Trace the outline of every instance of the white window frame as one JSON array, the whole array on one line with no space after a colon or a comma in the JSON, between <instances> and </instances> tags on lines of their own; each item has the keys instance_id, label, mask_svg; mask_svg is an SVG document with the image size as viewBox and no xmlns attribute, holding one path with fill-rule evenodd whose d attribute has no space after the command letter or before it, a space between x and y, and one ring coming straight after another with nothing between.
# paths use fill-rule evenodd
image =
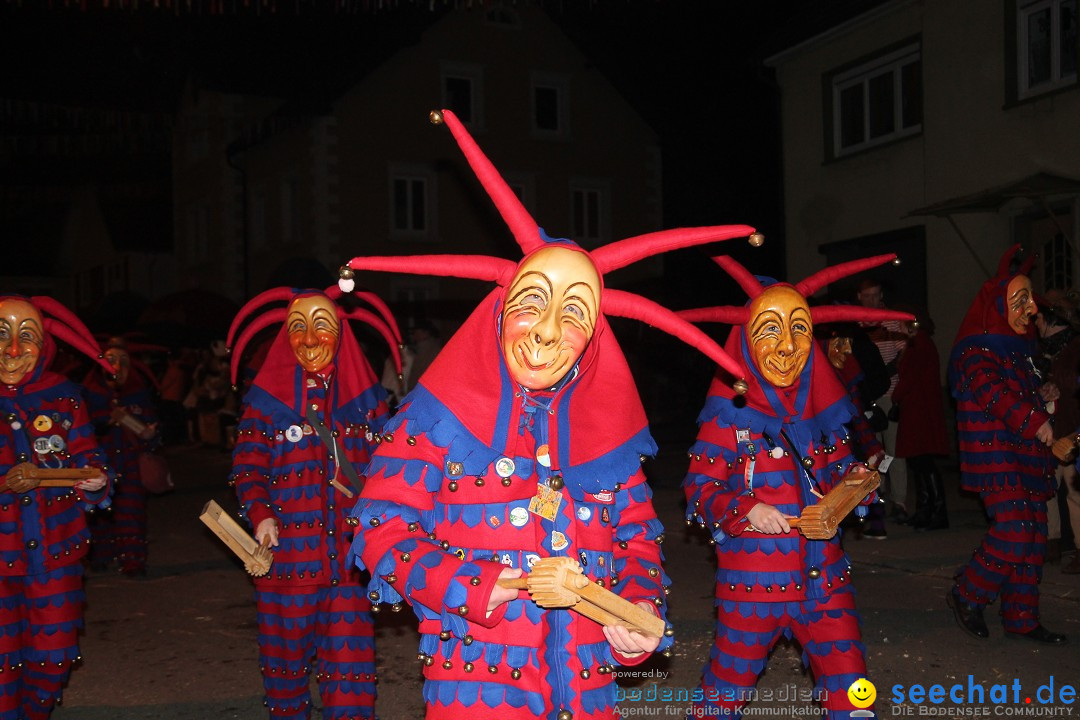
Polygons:
<instances>
[{"instance_id":1,"label":"white window frame","mask_svg":"<svg viewBox=\"0 0 1080 720\"><path fill-rule=\"evenodd\" d=\"M535 137L556 138L562 139L569 137L569 81L567 77L559 74L544 72L533 72L531 77L530 90L530 120L532 132ZM540 128L537 122L537 116L536 91L541 88L555 90L557 106L556 113L557 128Z\"/></svg>"},{"instance_id":2,"label":"white window frame","mask_svg":"<svg viewBox=\"0 0 1080 720\"><path fill-rule=\"evenodd\" d=\"M903 138L922 133L922 121L907 128L902 126L903 96L901 89L901 70L912 62L921 61L921 45L917 42L875 58L868 62L834 75L831 80L832 101L832 157L842 157ZM870 81L888 73L892 73L894 90L894 132L870 139ZM841 133L843 125L841 111L841 95L843 91L858 85L863 85L863 141L846 147L841 147Z\"/></svg>"},{"instance_id":3,"label":"white window frame","mask_svg":"<svg viewBox=\"0 0 1080 720\"><path fill-rule=\"evenodd\" d=\"M570 180L569 207L571 239L587 247L594 247L604 242L608 238L610 230L610 184L607 180L579 178ZM584 216L579 220L575 212L576 198L579 194L583 196L596 195L596 221L597 235L589 235L578 228L589 226L588 203L582 204L586 211Z\"/></svg>"},{"instance_id":4,"label":"white window frame","mask_svg":"<svg viewBox=\"0 0 1080 720\"><path fill-rule=\"evenodd\" d=\"M441 65L440 90L442 101L441 107L450 107L446 84L448 79L466 80L471 85L470 102L470 119L463 122L470 128L474 130L482 130L484 126L484 79L483 66L476 64L443 61Z\"/></svg>"},{"instance_id":5,"label":"white window frame","mask_svg":"<svg viewBox=\"0 0 1080 720\"><path fill-rule=\"evenodd\" d=\"M1073 0L1034 0L1030 2L1017 2L1017 90L1019 99L1025 99L1077 83L1077 74L1075 70L1070 74L1062 75L1061 18L1061 7L1068 2L1072 2L1074 15L1077 10L1077 3ZM1027 31L1031 16L1046 9L1050 10L1051 75L1050 79L1033 86L1029 85L1029 35Z\"/></svg>"},{"instance_id":6,"label":"white window frame","mask_svg":"<svg viewBox=\"0 0 1080 720\"><path fill-rule=\"evenodd\" d=\"M435 173L426 166L406 164L398 164L391 167L388 180L388 225L391 237L398 239L427 241L435 239L436 217L435 197L437 197ZM396 220L395 186L397 181L405 181L409 195L406 213L407 227L397 227ZM414 182L422 182L424 189L424 217L425 227L417 228L413 226L412 195Z\"/></svg>"}]
</instances>

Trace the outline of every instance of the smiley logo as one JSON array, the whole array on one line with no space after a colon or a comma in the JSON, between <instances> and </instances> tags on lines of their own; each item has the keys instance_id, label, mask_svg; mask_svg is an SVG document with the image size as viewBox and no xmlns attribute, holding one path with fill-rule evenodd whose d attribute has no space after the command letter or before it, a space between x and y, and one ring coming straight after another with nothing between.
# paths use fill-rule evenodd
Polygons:
<instances>
[{"instance_id":1,"label":"smiley logo","mask_svg":"<svg viewBox=\"0 0 1080 720\"><path fill-rule=\"evenodd\" d=\"M859 678L849 687L847 692L848 698L852 705L861 709L866 708L873 704L876 698L876 688L871 682L864 678Z\"/></svg>"}]
</instances>

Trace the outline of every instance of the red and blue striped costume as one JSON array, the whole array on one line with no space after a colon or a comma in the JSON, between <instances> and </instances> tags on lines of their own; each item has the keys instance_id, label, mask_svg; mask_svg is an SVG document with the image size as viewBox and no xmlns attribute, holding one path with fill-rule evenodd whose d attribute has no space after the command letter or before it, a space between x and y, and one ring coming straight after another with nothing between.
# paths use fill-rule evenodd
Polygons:
<instances>
[{"instance_id":1,"label":"red and blue striped costume","mask_svg":"<svg viewBox=\"0 0 1080 720\"><path fill-rule=\"evenodd\" d=\"M49 717L75 660L79 659L78 634L83 625L84 595L82 560L91 544L84 511L108 506L109 485L93 494L66 488L39 487L21 494L0 490L0 672L0 720L42 720ZM46 350L28 381L15 387L0 385L0 476L15 464L28 461L42 467L105 467L106 460L97 440L77 385L58 374L44 370L52 353L47 339Z\"/></svg>"},{"instance_id":2,"label":"red and blue striped costume","mask_svg":"<svg viewBox=\"0 0 1080 720\"><path fill-rule=\"evenodd\" d=\"M342 321L340 343L334 363L318 374L305 371L296 362L283 327L244 400L233 459L232 479L245 517L254 529L266 518L277 518L280 538L269 574L255 579L261 668L270 718L310 718L309 672L313 669L322 700L324 719L372 718L375 693L374 630L370 604L360 572L345 562L354 530L345 523L354 501L329 483L334 477L345 486L351 484L336 464L339 453L361 472L369 459L371 439L381 428L387 413L385 392L362 354L346 322ZM321 441L305 415L313 407L318 419L333 433L334 451Z\"/></svg>"},{"instance_id":3,"label":"red and blue striped costume","mask_svg":"<svg viewBox=\"0 0 1080 720\"><path fill-rule=\"evenodd\" d=\"M428 720L555 718L569 711L575 720L617 717L614 666L642 662L648 654L629 660L614 654L599 624L569 610L539 608L525 593L486 616L489 594L504 565L526 569L540 557L567 556L578 560L589 578L632 602L651 601L662 616L667 579L661 567L662 528L651 505L651 491L640 468L642 457L656 452L629 370L603 315L579 363L552 392L525 391L510 379L499 345L498 323L501 288L485 300L448 343L387 427L369 466L368 481L353 513L359 530L352 549L358 563L372 572L372 596L389 603L409 602L418 617ZM560 504L551 520L529 511L530 499L555 478ZM672 641L667 636L657 649L665 650Z\"/></svg>"},{"instance_id":4,"label":"red and blue striped costume","mask_svg":"<svg viewBox=\"0 0 1080 720\"><path fill-rule=\"evenodd\" d=\"M158 419L151 387L135 372L130 373L123 387L116 390L107 384L101 372L96 371L84 381L84 394L102 447L117 474L113 494L111 512L95 513L90 522L92 541L90 556L92 567L104 568L117 559L123 571L144 572L147 560L147 491L142 483L138 459L140 453L152 450L159 444L159 436L144 441L125 427L110 422L113 408L120 407L145 424L156 423Z\"/></svg>"},{"instance_id":5,"label":"red and blue striped costume","mask_svg":"<svg viewBox=\"0 0 1080 720\"><path fill-rule=\"evenodd\" d=\"M1041 580L1046 543L1046 502L1055 492L1054 462L1049 448L1035 438L1036 432L1050 417L1037 391L1041 382L1030 359L1035 348L1033 334L1017 335L1006 322L1005 293L1012 276L999 274L984 285L963 322L950 355L947 379L956 402L962 488L979 494L992 525L957 578L955 589L960 598L973 605L986 606L999 597L1005 630L1024 634L1039 625L1038 584Z\"/></svg>"},{"instance_id":6,"label":"red and blue striped costume","mask_svg":"<svg viewBox=\"0 0 1080 720\"><path fill-rule=\"evenodd\" d=\"M710 529L716 548L718 566L716 578L717 634L695 702L695 714L735 716L750 698L772 648L781 636L798 641L815 679L815 698L828 710L829 718L847 718L852 709L846 689L867 673L849 561L841 547L839 535L827 541L807 539L794 530L778 536L749 531L747 514L757 503L769 503L787 516L796 516L834 486L855 461L847 428L856 410L816 342L800 377L790 388L774 388L761 376L750 357L742 326L735 327L725 349L743 363L752 382L746 398L737 398L718 376L699 419L700 428L684 484L690 520ZM813 464L804 472L800 458Z\"/></svg>"}]
</instances>

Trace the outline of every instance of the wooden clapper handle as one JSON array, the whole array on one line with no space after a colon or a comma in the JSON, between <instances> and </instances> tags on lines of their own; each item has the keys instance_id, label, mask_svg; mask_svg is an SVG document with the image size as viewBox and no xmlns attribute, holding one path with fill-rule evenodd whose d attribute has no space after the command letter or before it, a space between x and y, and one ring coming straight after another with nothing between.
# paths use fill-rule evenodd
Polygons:
<instances>
[{"instance_id":1,"label":"wooden clapper handle","mask_svg":"<svg viewBox=\"0 0 1080 720\"><path fill-rule=\"evenodd\" d=\"M255 577L259 577L268 573L273 561L273 554L269 547L269 536L265 536L262 544L257 542L227 513L214 500L210 500L204 507L199 519L208 527L241 559L248 573Z\"/></svg>"},{"instance_id":2,"label":"wooden clapper handle","mask_svg":"<svg viewBox=\"0 0 1080 720\"><path fill-rule=\"evenodd\" d=\"M73 468L41 468L25 461L10 468L4 477L4 485L6 486L8 479L17 477L28 478L36 478L40 480L39 487L72 487L80 481L88 478L95 477L101 473L100 469L95 467Z\"/></svg>"},{"instance_id":3,"label":"wooden clapper handle","mask_svg":"<svg viewBox=\"0 0 1080 720\"><path fill-rule=\"evenodd\" d=\"M527 590L535 603L544 608L569 608L603 625L621 625L630 630L653 637L664 637L665 623L661 618L593 583L584 575L581 567L575 560L565 557L543 558L534 565L530 574L517 578L505 578L497 581L501 587Z\"/></svg>"},{"instance_id":4,"label":"wooden clapper handle","mask_svg":"<svg viewBox=\"0 0 1080 720\"><path fill-rule=\"evenodd\" d=\"M843 478L816 504L807 506L799 518L787 518L789 526L796 528L808 539L828 540L834 537L842 520L880 484L880 474L874 470L868 473L850 473Z\"/></svg>"}]
</instances>

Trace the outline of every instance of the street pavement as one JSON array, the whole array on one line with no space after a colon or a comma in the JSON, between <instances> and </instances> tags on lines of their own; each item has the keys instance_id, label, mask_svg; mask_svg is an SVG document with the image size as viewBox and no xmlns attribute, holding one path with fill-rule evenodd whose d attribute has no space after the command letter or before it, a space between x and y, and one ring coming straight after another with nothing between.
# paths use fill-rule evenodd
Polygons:
<instances>
[{"instance_id":1,"label":"street pavement","mask_svg":"<svg viewBox=\"0 0 1080 720\"><path fill-rule=\"evenodd\" d=\"M111 572L88 574L86 628L81 642L83 661L74 670L55 720L251 720L267 717L261 701L252 584L239 563L197 518L210 498L234 513L237 505L226 483L230 458L224 450L191 446L167 451L177 489L150 500L150 568L147 578L134 579ZM951 528L918 534L908 527L890 524L888 540L845 538L845 546L852 559L871 683L877 685L879 717L980 715L1042 714L1077 710L1066 691L1080 684L1080 576L1061 574L1061 564L1047 565L1041 590L1043 621L1050 629L1070 634L1071 644L1052 648L1003 636L995 604L987 612L992 637L980 641L961 633L943 599L954 572L977 545L986 525L977 499L958 494L955 468L946 467ZM654 488L656 509L666 527L666 567L673 580L669 609L677 640L672 658L656 657L620 679L626 717L681 717L687 706L685 696L695 687L713 639L713 552L702 530L686 527L680 481L686 467L687 438L663 446L659 456L645 465ZM381 720L409 720L423 717L414 617L408 610L398 613L380 612L377 623L379 688L378 711ZM775 650L746 716L819 718L819 709L810 699L813 685L795 645L782 640ZM915 703L910 691L940 685L965 702ZM1052 681L1055 702L1043 705L1048 693Z\"/></svg>"}]
</instances>

